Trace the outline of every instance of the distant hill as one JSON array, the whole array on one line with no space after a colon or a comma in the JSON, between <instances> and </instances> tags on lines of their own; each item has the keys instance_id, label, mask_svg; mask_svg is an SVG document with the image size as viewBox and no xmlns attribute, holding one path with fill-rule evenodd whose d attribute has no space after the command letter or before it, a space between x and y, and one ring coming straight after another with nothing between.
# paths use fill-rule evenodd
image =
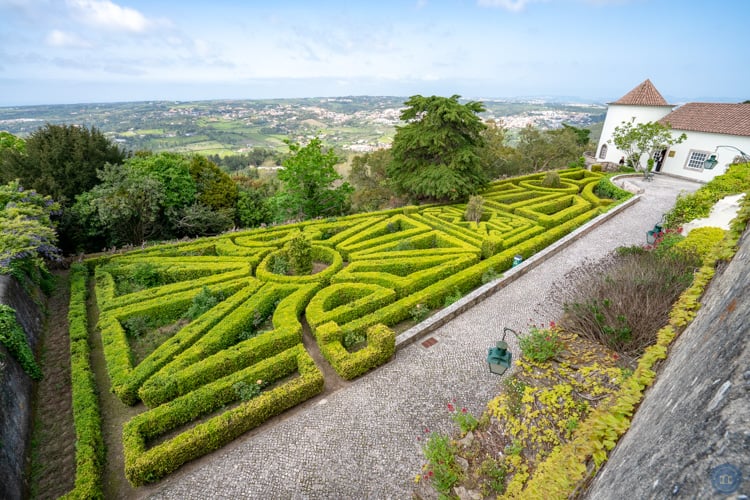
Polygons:
<instances>
[{"instance_id":1,"label":"distant hill","mask_svg":"<svg viewBox=\"0 0 750 500\"><path fill-rule=\"evenodd\" d=\"M223 155L241 153L255 147L285 149L283 139L299 140L316 135L343 152L364 152L388 145L393 138L405 97L386 97L359 96L353 97L261 100L227 100L184 102L162 101L122 103L0 107L0 129L24 137L46 123L59 124L78 124L96 127L128 150L192 152ZM533 99L505 100L489 99L482 101L487 109L482 118L501 120L510 128L522 128L528 124L543 128L556 128L565 123L580 127L589 127L603 121L606 110L605 105L582 103L565 103Z\"/></svg>"}]
</instances>

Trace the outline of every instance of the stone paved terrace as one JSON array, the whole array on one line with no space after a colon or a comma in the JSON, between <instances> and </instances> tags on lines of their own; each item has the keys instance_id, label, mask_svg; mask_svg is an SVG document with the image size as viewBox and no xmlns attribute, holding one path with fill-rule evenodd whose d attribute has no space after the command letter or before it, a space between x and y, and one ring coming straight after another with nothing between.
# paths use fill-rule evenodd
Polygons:
<instances>
[{"instance_id":1,"label":"stone paved terrace","mask_svg":"<svg viewBox=\"0 0 750 500\"><path fill-rule=\"evenodd\" d=\"M389 363L351 383L342 383L337 391L314 399L264 425L216 452L183 467L157 484L139 489L142 497L178 499L218 498L359 499L410 498L414 476L419 473L423 462L421 450L426 429L449 433L454 428L445 405L453 399L476 415L480 414L488 401L499 392L501 378L489 373L485 360L487 349L498 340L504 325L523 332L531 322L540 323L558 319L561 310L549 305L546 299L553 283L562 281L566 273L588 258L598 258L618 246L645 243L645 234L674 203L680 191L692 192L701 186L692 182L658 175L651 183L638 178L628 179L631 184L644 190L640 200L593 229L575 234L570 245L532 266L533 259L528 260L528 270L487 298L415 342L403 345ZM422 347L422 341L431 337L438 341L429 348ZM510 343L515 356L520 355L515 338Z\"/></svg>"}]
</instances>

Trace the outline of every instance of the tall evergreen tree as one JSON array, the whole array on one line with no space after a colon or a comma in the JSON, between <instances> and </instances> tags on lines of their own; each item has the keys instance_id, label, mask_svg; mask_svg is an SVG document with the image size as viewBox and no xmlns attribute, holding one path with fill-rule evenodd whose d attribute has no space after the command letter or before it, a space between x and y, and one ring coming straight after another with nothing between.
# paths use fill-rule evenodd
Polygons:
<instances>
[{"instance_id":1,"label":"tall evergreen tree","mask_svg":"<svg viewBox=\"0 0 750 500\"><path fill-rule=\"evenodd\" d=\"M25 151L15 149L6 151L0 164L0 182L8 182L18 178L22 185L50 196L67 206L75 202L75 196L89 190L98 183L97 170L103 168L105 164L120 164L126 157L126 153L94 127L90 129L84 126L47 124L33 132L26 141Z\"/></svg>"},{"instance_id":2,"label":"tall evergreen tree","mask_svg":"<svg viewBox=\"0 0 750 500\"><path fill-rule=\"evenodd\" d=\"M481 133L485 127L478 115L485 110L481 103L472 101L461 105L458 95L447 97L415 95L405 102L406 107L400 117L406 124L397 128L392 147L393 160L388 168L388 174L395 188L399 191L417 198L450 201L465 199L486 186L489 181L481 165L479 150L483 143Z\"/></svg>"}]
</instances>

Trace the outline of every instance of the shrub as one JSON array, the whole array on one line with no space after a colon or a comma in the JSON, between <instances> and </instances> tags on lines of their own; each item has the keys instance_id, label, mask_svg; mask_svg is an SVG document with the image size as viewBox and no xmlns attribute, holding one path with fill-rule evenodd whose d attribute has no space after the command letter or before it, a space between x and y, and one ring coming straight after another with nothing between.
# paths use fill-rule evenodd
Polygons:
<instances>
[{"instance_id":1,"label":"shrub","mask_svg":"<svg viewBox=\"0 0 750 500\"><path fill-rule=\"evenodd\" d=\"M150 288L160 284L160 277L158 271L152 263L148 262L139 262L134 268L132 272L131 281L133 282L141 288Z\"/></svg>"},{"instance_id":2,"label":"shrub","mask_svg":"<svg viewBox=\"0 0 750 500\"><path fill-rule=\"evenodd\" d=\"M205 285L198 294L194 297L191 305L184 315L186 319L194 320L215 306L225 298L221 292L222 291L213 292Z\"/></svg>"},{"instance_id":3,"label":"shrub","mask_svg":"<svg viewBox=\"0 0 750 500\"><path fill-rule=\"evenodd\" d=\"M448 494L461 477L461 471L455 460L455 456L456 450L449 436L432 433L429 438L423 449L423 453L428 461L428 471L425 476L431 481L435 489L440 493L444 495Z\"/></svg>"},{"instance_id":4,"label":"shrub","mask_svg":"<svg viewBox=\"0 0 750 500\"><path fill-rule=\"evenodd\" d=\"M426 304L420 303L410 309L410 315L412 319L415 323L419 323L425 319L429 315L430 309Z\"/></svg>"},{"instance_id":5,"label":"shrub","mask_svg":"<svg viewBox=\"0 0 750 500\"><path fill-rule=\"evenodd\" d=\"M290 266L295 275L307 275L311 274L313 267L313 257L311 241L299 230L286 245L286 253L288 257Z\"/></svg>"},{"instance_id":6,"label":"shrub","mask_svg":"<svg viewBox=\"0 0 750 500\"><path fill-rule=\"evenodd\" d=\"M15 310L4 304L0 304L0 344L4 345L10 353L19 363L25 373L35 380L41 380L42 376L41 370L36 362L33 351L31 349L26 334L23 329L17 321L16 317Z\"/></svg>"},{"instance_id":7,"label":"shrub","mask_svg":"<svg viewBox=\"0 0 750 500\"><path fill-rule=\"evenodd\" d=\"M290 264L285 252L280 252L272 257L271 262L271 272L275 274L284 275L288 273L290 269Z\"/></svg>"},{"instance_id":8,"label":"shrub","mask_svg":"<svg viewBox=\"0 0 750 500\"><path fill-rule=\"evenodd\" d=\"M681 240L674 246L675 250L682 251L691 252L698 256L703 261L711 250L723 239L725 232L723 229L712 227L700 227L692 230L685 239Z\"/></svg>"},{"instance_id":9,"label":"shrub","mask_svg":"<svg viewBox=\"0 0 750 500\"><path fill-rule=\"evenodd\" d=\"M553 188L558 188L562 187L560 178L559 173L552 171L546 173L541 183L542 187Z\"/></svg>"},{"instance_id":10,"label":"shrub","mask_svg":"<svg viewBox=\"0 0 750 500\"><path fill-rule=\"evenodd\" d=\"M632 194L614 185L609 178L603 177L596 185L594 189L594 193L601 198L607 198L617 200L622 200L630 197Z\"/></svg>"},{"instance_id":11,"label":"shrub","mask_svg":"<svg viewBox=\"0 0 750 500\"><path fill-rule=\"evenodd\" d=\"M445 296L444 301L444 307L448 307L462 298L462 294L460 290L456 287L454 287L453 292Z\"/></svg>"},{"instance_id":12,"label":"shrub","mask_svg":"<svg viewBox=\"0 0 750 500\"><path fill-rule=\"evenodd\" d=\"M478 223L481 219L483 212L484 199L480 196L470 196L466 209L464 216L466 221L474 222Z\"/></svg>"},{"instance_id":13,"label":"shrub","mask_svg":"<svg viewBox=\"0 0 750 500\"><path fill-rule=\"evenodd\" d=\"M528 334L524 335L519 338L519 346L524 356L534 361L541 362L547 361L557 356L564 350L565 346L563 342L559 337L558 331L552 323L549 328L544 328L530 327Z\"/></svg>"},{"instance_id":14,"label":"shrub","mask_svg":"<svg viewBox=\"0 0 750 500\"><path fill-rule=\"evenodd\" d=\"M494 281L503 275L500 273L498 274L494 267L491 267L485 271L482 275L481 281L483 285L484 284Z\"/></svg>"},{"instance_id":15,"label":"shrub","mask_svg":"<svg viewBox=\"0 0 750 500\"><path fill-rule=\"evenodd\" d=\"M103 498L102 481L105 459L99 404L93 371L90 362L90 348L88 342L88 328L86 303L87 291L87 268L81 264L75 264L71 266L70 289L70 305L68 315L70 343L72 407L76 439L76 468L74 489L62 497L66 499L94 499Z\"/></svg>"},{"instance_id":16,"label":"shrub","mask_svg":"<svg viewBox=\"0 0 750 500\"><path fill-rule=\"evenodd\" d=\"M592 164L591 167L591 171L594 172L602 172L602 165L600 164Z\"/></svg>"},{"instance_id":17,"label":"shrub","mask_svg":"<svg viewBox=\"0 0 750 500\"><path fill-rule=\"evenodd\" d=\"M585 338L601 343L625 356L634 357L640 356L646 347L654 343L657 331L667 323L669 310L682 291L691 283L694 270L698 263L695 256L672 252L660 254L655 252L626 250L612 253L600 261L579 266L567 275L565 282L554 287L553 294L562 305L565 313L559 325L566 330L575 332Z\"/></svg>"}]
</instances>

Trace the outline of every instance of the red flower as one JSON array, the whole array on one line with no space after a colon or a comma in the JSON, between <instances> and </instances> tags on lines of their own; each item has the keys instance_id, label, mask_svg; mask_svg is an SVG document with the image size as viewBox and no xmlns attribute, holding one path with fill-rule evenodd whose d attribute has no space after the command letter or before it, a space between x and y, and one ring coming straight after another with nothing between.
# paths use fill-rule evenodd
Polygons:
<instances>
[{"instance_id":1,"label":"red flower","mask_svg":"<svg viewBox=\"0 0 750 500\"><path fill-rule=\"evenodd\" d=\"M554 321L550 321L549 326L550 328L554 329L556 327L556 323Z\"/></svg>"},{"instance_id":2,"label":"red flower","mask_svg":"<svg viewBox=\"0 0 750 500\"><path fill-rule=\"evenodd\" d=\"M448 403L447 407L450 412L453 412L454 410L454 406L450 403Z\"/></svg>"},{"instance_id":3,"label":"red flower","mask_svg":"<svg viewBox=\"0 0 750 500\"><path fill-rule=\"evenodd\" d=\"M467 414L467 410L464 406L464 408L462 408L461 412L465 414L466 412Z\"/></svg>"}]
</instances>

